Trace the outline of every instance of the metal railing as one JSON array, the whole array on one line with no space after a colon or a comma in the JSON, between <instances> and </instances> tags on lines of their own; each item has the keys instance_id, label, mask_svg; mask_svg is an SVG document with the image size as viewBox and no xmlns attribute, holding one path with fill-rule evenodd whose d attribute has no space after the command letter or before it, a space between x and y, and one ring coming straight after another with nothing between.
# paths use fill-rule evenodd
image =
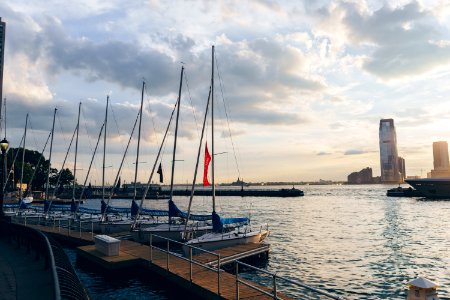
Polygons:
<instances>
[{"instance_id":1,"label":"metal railing","mask_svg":"<svg viewBox=\"0 0 450 300\"><path fill-rule=\"evenodd\" d=\"M220 283L221 273L226 271L220 269L221 263L221 254L200 248L154 234L150 234L150 240L149 244L150 248L150 261L153 262L153 249L156 249L161 252L166 253L166 269L170 271L170 264L169 257L172 255L189 263L189 279L192 283L194 275L192 269L195 264L196 265L214 272L217 273L217 295L221 295L221 287ZM290 285L300 287L321 296L329 299L344 300L344 298L310 286L303 283L280 276L276 274L250 265L236 260L234 261L235 279L235 299L240 299L240 285L244 285L250 288L274 299L282 299L279 295L277 288L280 281L290 284ZM269 276L272 278L272 287L263 287L260 285L244 279L239 276L239 266L259 272ZM194 259L192 254L194 249L197 253L205 253L216 258L217 259L207 262L201 262ZM185 257L177 253L170 251L170 243L174 243L183 247L187 247L188 251L188 257ZM165 240L166 245L165 249L153 245L153 237L160 239Z\"/></svg>"},{"instance_id":2,"label":"metal railing","mask_svg":"<svg viewBox=\"0 0 450 300\"><path fill-rule=\"evenodd\" d=\"M37 259L44 258L44 269L50 269L51 277L53 284L52 289L53 299L58 300L63 299L86 300L90 299L88 294L82 285L71 264L62 248L55 242L40 231L33 228L11 223L4 221L0 221L1 233L7 236L11 242L15 242L18 248L25 246L28 254L32 250L34 251Z\"/></svg>"}]
</instances>

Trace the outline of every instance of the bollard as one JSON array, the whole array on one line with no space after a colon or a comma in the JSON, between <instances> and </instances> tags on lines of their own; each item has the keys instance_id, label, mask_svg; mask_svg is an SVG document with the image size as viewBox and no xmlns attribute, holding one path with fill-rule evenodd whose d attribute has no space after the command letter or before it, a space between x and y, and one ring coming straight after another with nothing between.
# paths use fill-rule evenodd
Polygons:
<instances>
[{"instance_id":1,"label":"bollard","mask_svg":"<svg viewBox=\"0 0 450 300\"><path fill-rule=\"evenodd\" d=\"M419 277L405 284L409 287L407 298L407 300L418 300L439 299L438 294L436 288L440 285L424 277Z\"/></svg>"}]
</instances>

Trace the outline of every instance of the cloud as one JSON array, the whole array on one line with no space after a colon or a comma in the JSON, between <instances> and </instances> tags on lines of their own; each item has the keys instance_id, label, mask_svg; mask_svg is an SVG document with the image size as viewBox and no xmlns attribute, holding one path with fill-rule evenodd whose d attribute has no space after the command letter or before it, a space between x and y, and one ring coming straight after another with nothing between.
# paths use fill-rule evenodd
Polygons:
<instances>
[{"instance_id":1,"label":"cloud","mask_svg":"<svg viewBox=\"0 0 450 300\"><path fill-rule=\"evenodd\" d=\"M393 79L408 76L413 76L424 73L442 65L450 63L450 46L446 43L436 43L444 38L441 33L447 31L437 21L434 16L417 2L414 1L403 6L391 7L386 5L373 12L364 11L352 4L342 5L345 9L345 15L343 21L347 28L350 40L360 46L374 48L373 53L369 55L363 65L364 70L384 79Z\"/></svg>"},{"instance_id":2,"label":"cloud","mask_svg":"<svg viewBox=\"0 0 450 300\"><path fill-rule=\"evenodd\" d=\"M333 154L329 152L325 152L321 151L323 152L319 152L318 151L317 156L327 156Z\"/></svg>"},{"instance_id":3,"label":"cloud","mask_svg":"<svg viewBox=\"0 0 450 300\"><path fill-rule=\"evenodd\" d=\"M359 150L355 149L351 149L346 151L345 150L344 155L358 155L368 153L367 151Z\"/></svg>"}]
</instances>

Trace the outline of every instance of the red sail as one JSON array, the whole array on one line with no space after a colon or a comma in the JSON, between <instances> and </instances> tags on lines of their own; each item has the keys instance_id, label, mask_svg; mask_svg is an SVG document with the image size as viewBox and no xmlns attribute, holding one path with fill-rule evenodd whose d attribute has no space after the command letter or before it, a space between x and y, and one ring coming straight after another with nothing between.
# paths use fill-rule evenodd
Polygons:
<instances>
[{"instance_id":1,"label":"red sail","mask_svg":"<svg viewBox=\"0 0 450 300\"><path fill-rule=\"evenodd\" d=\"M204 169L203 184L205 186L209 186L210 184L208 180L208 170L209 164L211 160L211 157L208 150L207 144L206 142L205 149L204 165Z\"/></svg>"}]
</instances>

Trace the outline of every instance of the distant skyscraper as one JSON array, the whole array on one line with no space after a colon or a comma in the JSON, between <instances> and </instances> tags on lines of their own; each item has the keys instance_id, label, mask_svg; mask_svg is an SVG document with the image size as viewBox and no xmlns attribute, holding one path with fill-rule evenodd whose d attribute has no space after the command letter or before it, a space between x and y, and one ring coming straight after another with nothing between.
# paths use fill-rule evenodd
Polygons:
<instances>
[{"instance_id":1,"label":"distant skyscraper","mask_svg":"<svg viewBox=\"0 0 450 300\"><path fill-rule=\"evenodd\" d=\"M5 35L6 33L6 26L5 22L2 22L0 16L0 99L3 99L2 88L3 90L3 75L4 57ZM0 110L1 112L1 108Z\"/></svg>"},{"instance_id":2,"label":"distant skyscraper","mask_svg":"<svg viewBox=\"0 0 450 300\"><path fill-rule=\"evenodd\" d=\"M396 133L393 119L381 119L379 129L380 156L381 174L381 182L400 182L400 174L398 164L398 157L397 146Z\"/></svg>"},{"instance_id":3,"label":"distant skyscraper","mask_svg":"<svg viewBox=\"0 0 450 300\"><path fill-rule=\"evenodd\" d=\"M448 170L449 168L449 162L448 145L446 141L440 141L436 142L433 142L433 150L434 166L434 170Z\"/></svg>"},{"instance_id":4,"label":"distant skyscraper","mask_svg":"<svg viewBox=\"0 0 450 300\"><path fill-rule=\"evenodd\" d=\"M434 169L429 173L429 177L433 178L450 177L450 167L449 162L448 145L446 141L440 141L436 142L433 142L433 159Z\"/></svg>"}]
</instances>

